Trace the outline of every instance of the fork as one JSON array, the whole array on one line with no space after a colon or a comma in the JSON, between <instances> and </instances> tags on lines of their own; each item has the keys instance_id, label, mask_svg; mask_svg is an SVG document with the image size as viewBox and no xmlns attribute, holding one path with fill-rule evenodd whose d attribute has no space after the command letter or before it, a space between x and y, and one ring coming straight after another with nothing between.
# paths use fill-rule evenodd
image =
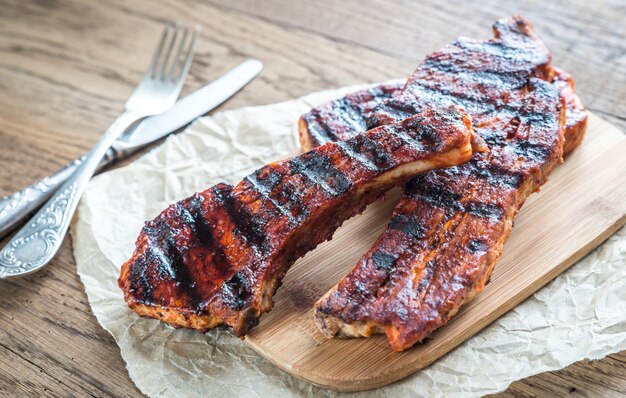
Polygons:
<instances>
[{"instance_id":1,"label":"fork","mask_svg":"<svg viewBox=\"0 0 626 398\"><path fill-rule=\"evenodd\" d=\"M161 113L172 107L178 98L189 70L193 56L192 52L199 29L167 23L145 75L126 103L125 112L114 121L87 155L85 160L76 171L35 215L11 240L0 252L0 279L31 273L42 268L49 263L58 251L68 230L72 217L88 182L95 172L100 161L115 140L144 118Z\"/></svg>"}]
</instances>

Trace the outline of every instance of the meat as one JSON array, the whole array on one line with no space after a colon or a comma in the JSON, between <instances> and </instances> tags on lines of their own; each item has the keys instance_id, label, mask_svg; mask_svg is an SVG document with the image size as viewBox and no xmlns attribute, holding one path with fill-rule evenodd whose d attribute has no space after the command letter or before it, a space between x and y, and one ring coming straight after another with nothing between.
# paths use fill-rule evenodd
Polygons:
<instances>
[{"instance_id":1,"label":"meat","mask_svg":"<svg viewBox=\"0 0 626 398\"><path fill-rule=\"evenodd\" d=\"M308 151L316 147L332 141L342 141L367 130L365 117L369 114L376 105L401 93L404 83L389 83L348 94L346 96L314 108L299 119L298 127L301 146L304 151Z\"/></svg>"},{"instance_id":2,"label":"meat","mask_svg":"<svg viewBox=\"0 0 626 398\"><path fill-rule=\"evenodd\" d=\"M494 27L495 40L483 41L461 38L426 58L399 94L388 100L380 101L361 123L370 128L406 117L425 108L450 104L462 105L472 116L476 133L484 140L489 148L488 152L475 152L471 161L460 166L434 171L415 178L408 182L387 228L351 272L347 275L316 304L315 321L325 335L345 337L368 336L374 333L385 333L394 350L401 351L421 341L449 320L463 304L471 300L487 283L511 229L514 217L526 198L543 184L562 157L566 99L570 111L586 119L584 109L576 99L571 82L563 72L555 75L549 52L535 34L529 22L520 16L497 22ZM321 131L309 131L313 125L324 126L314 113L300 119L301 143L315 142L310 137L322 137ZM568 127L573 142L582 139L585 124L579 120ZM330 115L335 107L331 102L324 111ZM349 130L339 130L344 138Z\"/></svg>"},{"instance_id":3,"label":"meat","mask_svg":"<svg viewBox=\"0 0 626 398\"><path fill-rule=\"evenodd\" d=\"M313 108L299 119L298 129L301 148L306 152L327 142L346 140L366 130L366 118L375 106L386 100L400 94L404 86L404 82L393 82L347 94L346 96L323 104ZM565 141L563 150L564 156L569 155L581 142L587 127L587 112L575 90L574 80L569 74L558 68L554 67L554 77L552 83L559 91L566 105Z\"/></svg>"},{"instance_id":4,"label":"meat","mask_svg":"<svg viewBox=\"0 0 626 398\"><path fill-rule=\"evenodd\" d=\"M330 238L342 222L356 214L394 185L405 182L414 175L437 168L461 164L471 158L471 121L465 112L454 106L424 111L392 124L379 127L341 142L328 143L300 156L266 165L244 179L235 186L220 184L170 206L153 220L146 223L137 240L134 254L122 267L118 283L129 306L139 315L152 317L177 326L206 330L224 324L241 337L258 322L258 316L272 308L272 297L286 272L295 260Z\"/></svg>"}]
</instances>

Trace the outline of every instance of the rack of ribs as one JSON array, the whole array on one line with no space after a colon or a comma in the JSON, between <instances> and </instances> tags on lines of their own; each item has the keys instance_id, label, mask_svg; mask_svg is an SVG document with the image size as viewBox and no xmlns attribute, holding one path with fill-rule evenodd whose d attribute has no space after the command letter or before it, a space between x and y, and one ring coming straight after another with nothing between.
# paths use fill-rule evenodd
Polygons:
<instances>
[{"instance_id":1,"label":"rack of ribs","mask_svg":"<svg viewBox=\"0 0 626 398\"><path fill-rule=\"evenodd\" d=\"M376 105L400 94L405 84L404 82L391 82L347 94L343 97L320 105L313 108L299 119L298 126L300 144L301 148L305 152L331 141L342 141L361 133L366 130L366 118ZM571 75L559 68L553 66L554 72L553 85L557 88L566 105L565 141L562 155L567 156L581 143L586 131L588 114L575 90L575 84Z\"/></svg>"},{"instance_id":2,"label":"rack of ribs","mask_svg":"<svg viewBox=\"0 0 626 398\"><path fill-rule=\"evenodd\" d=\"M471 161L460 166L431 172L415 178L408 182L387 228L351 272L315 304L315 321L326 336L353 337L385 332L394 350L401 351L421 341L447 322L460 308L484 288L501 253L503 244L510 232L515 215L527 197L545 182L549 173L559 163L564 148L563 133L566 137L565 150L570 151L581 141L585 131L587 114L574 91L573 81L567 74L552 67L550 54L535 34L530 23L520 16L497 22L494 26L495 39L484 41L461 38L428 57L404 86L385 87L384 92L395 91L391 99L375 95L377 88L352 94L314 109L299 120L301 144L306 149L330 140L347 138L367 128L385 124L432 106L455 104L463 106L472 116L476 133L488 145L488 152L475 152ZM352 110L347 118L338 115L347 108Z\"/></svg>"},{"instance_id":3,"label":"rack of ribs","mask_svg":"<svg viewBox=\"0 0 626 398\"><path fill-rule=\"evenodd\" d=\"M333 232L347 219L359 213L393 186L404 183L413 176L436 168L453 166L468 161L472 155L472 133L471 120L464 111L455 106L446 106L417 113L400 121L375 128L341 142L330 142L300 156L268 164L245 178L235 186L220 184L171 205L153 220L146 223L139 236L132 257L123 264L118 283L129 306L139 315L156 318L176 326L205 330L224 324L241 337L258 323L259 316L271 309L273 296L289 267L300 257L332 237Z\"/></svg>"}]
</instances>

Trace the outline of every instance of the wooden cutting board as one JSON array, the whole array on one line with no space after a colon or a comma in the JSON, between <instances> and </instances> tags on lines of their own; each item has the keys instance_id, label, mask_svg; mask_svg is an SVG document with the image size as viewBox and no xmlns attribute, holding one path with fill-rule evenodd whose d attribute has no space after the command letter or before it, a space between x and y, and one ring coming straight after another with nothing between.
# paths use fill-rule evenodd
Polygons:
<instances>
[{"instance_id":1,"label":"wooden cutting board","mask_svg":"<svg viewBox=\"0 0 626 398\"><path fill-rule=\"evenodd\" d=\"M263 316L260 323L245 341L266 358L290 374L325 387L343 391L359 391L387 385L422 369L460 344L521 302L599 245L626 222L626 136L613 126L591 113L586 137L580 147L555 171L539 193L532 195L517 216L513 230L489 285L445 326L437 331L430 340L402 353L393 352L384 335L358 339L325 339L312 321L314 302L340 280L356 263L385 227L399 198L399 188L391 192L386 200L370 205L364 213L346 222L335 234L332 241L324 243L295 264L288 273L275 298L275 305L271 312Z\"/></svg>"}]
</instances>

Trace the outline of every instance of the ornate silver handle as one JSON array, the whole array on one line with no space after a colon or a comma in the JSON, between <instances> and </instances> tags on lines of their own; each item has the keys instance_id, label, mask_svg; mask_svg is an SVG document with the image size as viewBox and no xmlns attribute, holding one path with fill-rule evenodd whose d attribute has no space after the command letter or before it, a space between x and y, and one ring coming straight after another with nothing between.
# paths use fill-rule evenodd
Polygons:
<instances>
[{"instance_id":1,"label":"ornate silver handle","mask_svg":"<svg viewBox=\"0 0 626 398\"><path fill-rule=\"evenodd\" d=\"M119 117L106 131L95 146L76 167L75 172L69 176L63 184L53 196L37 213L13 238L0 252L0 279L32 272L44 266L54 257L60 246L69 227L72 216L78 204L80 198L88 182L95 172L102 158L116 139L143 116L136 113L126 112ZM40 192L51 188L43 187Z\"/></svg>"},{"instance_id":2,"label":"ornate silver handle","mask_svg":"<svg viewBox=\"0 0 626 398\"><path fill-rule=\"evenodd\" d=\"M24 219L32 212L38 208L50 198L53 194L78 168L82 162L86 159L86 155L69 163L55 173L19 191L0 199L0 240L10 232ZM113 148L109 148L104 156L98 166L98 171L118 159L118 154Z\"/></svg>"}]
</instances>

